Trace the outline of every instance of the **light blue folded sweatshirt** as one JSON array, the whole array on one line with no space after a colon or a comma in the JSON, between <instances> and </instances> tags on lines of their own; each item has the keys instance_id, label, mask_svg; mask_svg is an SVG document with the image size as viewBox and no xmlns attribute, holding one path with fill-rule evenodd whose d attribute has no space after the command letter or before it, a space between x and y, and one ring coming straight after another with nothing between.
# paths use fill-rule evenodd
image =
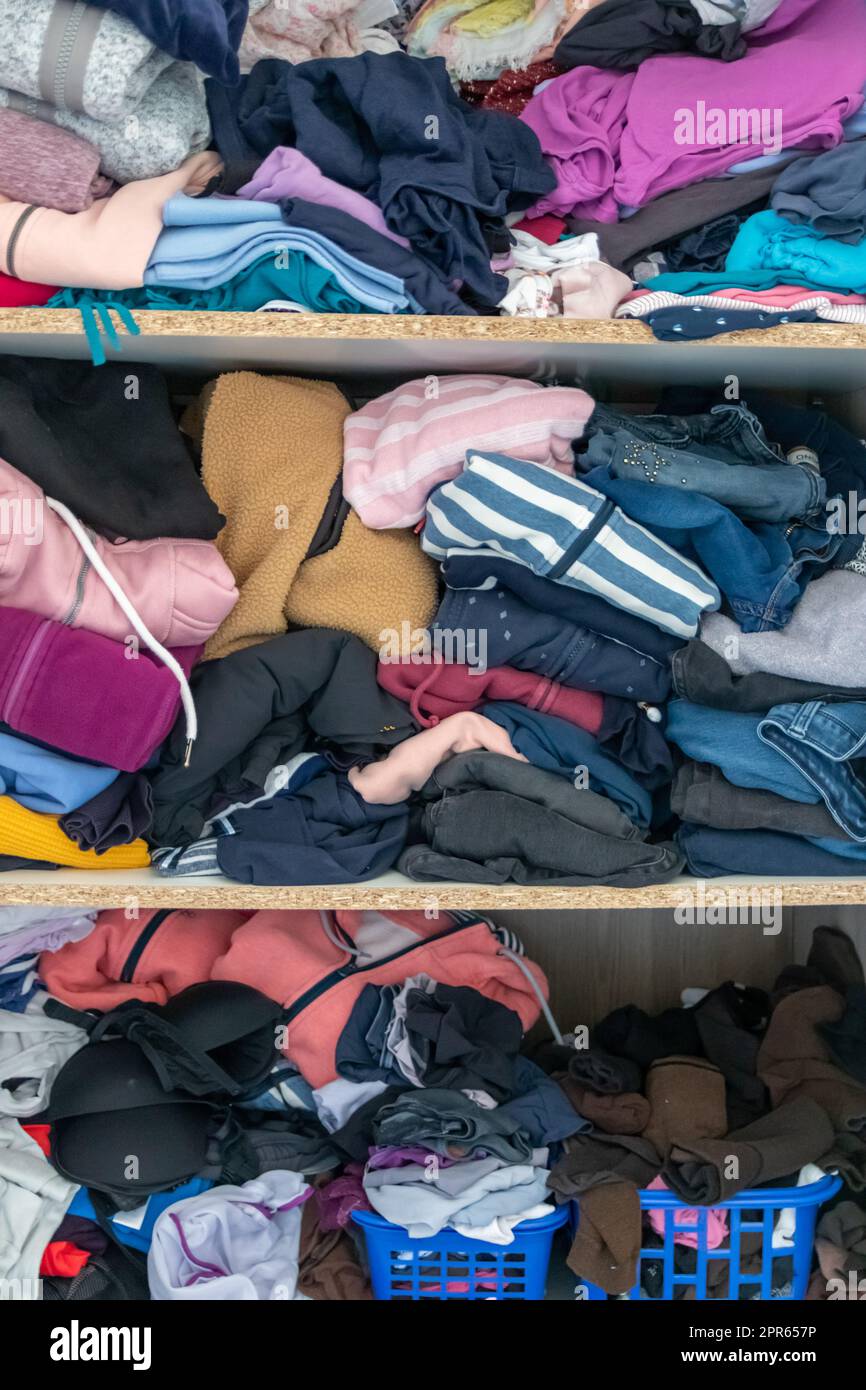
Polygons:
<instances>
[{"instance_id":1,"label":"light blue folded sweatshirt","mask_svg":"<svg viewBox=\"0 0 866 1390\"><path fill-rule=\"evenodd\" d=\"M194 199L180 193L166 203L163 231L158 238L144 275L144 285L168 285L179 288L206 289L221 285L255 261L269 254L276 256L282 251L300 251L334 276L343 290L377 312L399 312L411 307L416 313L420 308L406 292L403 281L383 270L363 263L317 231L289 226L282 221L278 205L244 200Z\"/></svg>"},{"instance_id":2,"label":"light blue folded sweatshirt","mask_svg":"<svg viewBox=\"0 0 866 1390\"><path fill-rule=\"evenodd\" d=\"M8 796L32 811L61 815L76 809L112 784L119 774L117 770L71 759L53 750L33 744L5 733L0 733L0 794Z\"/></svg>"}]
</instances>

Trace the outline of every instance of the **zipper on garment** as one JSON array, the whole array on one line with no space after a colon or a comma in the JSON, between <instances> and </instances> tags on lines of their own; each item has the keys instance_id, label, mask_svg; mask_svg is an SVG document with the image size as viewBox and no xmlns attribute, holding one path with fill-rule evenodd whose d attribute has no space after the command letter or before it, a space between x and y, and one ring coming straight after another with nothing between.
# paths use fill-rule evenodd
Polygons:
<instances>
[{"instance_id":1,"label":"zipper on garment","mask_svg":"<svg viewBox=\"0 0 866 1390\"><path fill-rule=\"evenodd\" d=\"M2 715L3 722L12 724L14 717L16 700L40 650L49 635L51 625L49 620L43 620L31 638L26 651L20 663L5 700Z\"/></svg>"},{"instance_id":2,"label":"zipper on garment","mask_svg":"<svg viewBox=\"0 0 866 1390\"><path fill-rule=\"evenodd\" d=\"M283 1022L288 1025L311 1004L317 1000L324 994L350 976L375 970L415 951L429 946L461 931L485 922L484 918L478 917L466 922L462 922L440 933L436 937L427 939L363 966L357 965L352 961L327 975L284 1011Z\"/></svg>"},{"instance_id":3,"label":"zipper on garment","mask_svg":"<svg viewBox=\"0 0 866 1390\"><path fill-rule=\"evenodd\" d=\"M63 624L70 626L75 622L78 617L83 604L85 583L91 568L91 562L88 556L84 556L77 578L75 596L72 606L67 614L62 620Z\"/></svg>"},{"instance_id":4,"label":"zipper on garment","mask_svg":"<svg viewBox=\"0 0 866 1390\"><path fill-rule=\"evenodd\" d=\"M54 78L54 104L61 110L64 106L64 95L67 75L79 28L85 12L84 3L74 3L67 17L60 43Z\"/></svg>"},{"instance_id":5,"label":"zipper on garment","mask_svg":"<svg viewBox=\"0 0 866 1390\"><path fill-rule=\"evenodd\" d=\"M155 913L148 924L141 931L129 953L120 974L120 983L128 984L133 982L133 976L145 949L165 920L173 914L173 910L163 910Z\"/></svg>"}]
</instances>

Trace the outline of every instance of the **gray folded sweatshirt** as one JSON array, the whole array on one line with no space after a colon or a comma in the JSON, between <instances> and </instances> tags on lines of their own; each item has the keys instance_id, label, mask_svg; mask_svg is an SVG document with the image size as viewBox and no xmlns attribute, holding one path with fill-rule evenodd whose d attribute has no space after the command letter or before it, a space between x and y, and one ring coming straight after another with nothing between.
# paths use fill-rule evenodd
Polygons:
<instances>
[{"instance_id":1,"label":"gray folded sweatshirt","mask_svg":"<svg viewBox=\"0 0 866 1390\"><path fill-rule=\"evenodd\" d=\"M850 570L830 570L809 584L784 629L744 634L737 623L721 613L708 613L702 619L699 638L727 661L736 675L764 672L800 680L856 688L866 686L866 648L862 636L866 619L866 576Z\"/></svg>"},{"instance_id":2,"label":"gray folded sweatshirt","mask_svg":"<svg viewBox=\"0 0 866 1390\"><path fill-rule=\"evenodd\" d=\"M189 155L206 149L210 143L211 132L203 81L197 69L191 64L178 62L170 65L149 88L143 100L132 114L115 122L96 120L87 115L65 110L6 88L0 88L0 105L57 125L89 141L100 152L100 166L103 174L121 183L156 177L177 169Z\"/></svg>"},{"instance_id":3,"label":"gray folded sweatshirt","mask_svg":"<svg viewBox=\"0 0 866 1390\"><path fill-rule=\"evenodd\" d=\"M109 122L117 122L134 111L157 78L173 62L171 57L157 49L131 22L111 12L73 0L0 0L0 84L59 108Z\"/></svg>"}]
</instances>

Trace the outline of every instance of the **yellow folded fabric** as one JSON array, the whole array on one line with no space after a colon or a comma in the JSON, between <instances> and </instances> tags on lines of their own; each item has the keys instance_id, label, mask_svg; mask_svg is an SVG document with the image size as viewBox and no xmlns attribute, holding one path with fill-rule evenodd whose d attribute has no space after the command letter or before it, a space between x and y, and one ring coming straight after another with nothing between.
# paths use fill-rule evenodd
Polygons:
<instances>
[{"instance_id":1,"label":"yellow folded fabric","mask_svg":"<svg viewBox=\"0 0 866 1390\"><path fill-rule=\"evenodd\" d=\"M43 861L69 867L87 869L126 869L146 867L150 864L150 855L145 841L139 838L128 845L111 848L99 856L92 850L83 851L60 829L58 817L31 811L9 797L0 797L0 853L38 861Z\"/></svg>"},{"instance_id":2,"label":"yellow folded fabric","mask_svg":"<svg viewBox=\"0 0 866 1390\"><path fill-rule=\"evenodd\" d=\"M411 630L427 628L437 607L437 570L411 530L370 530L343 501L340 485L343 457L343 423L351 408L337 386L327 382L235 372L219 377L184 415L183 427L202 444L202 481L228 521L215 542L239 585L239 600L206 647L206 659L221 657L284 633L288 626L329 627L353 633L375 650L407 621Z\"/></svg>"},{"instance_id":3,"label":"yellow folded fabric","mask_svg":"<svg viewBox=\"0 0 866 1390\"><path fill-rule=\"evenodd\" d=\"M487 0L487 2L475 7L455 20L451 26L454 31L472 34L482 38L494 36L508 27L528 18L533 12L533 0Z\"/></svg>"}]
</instances>

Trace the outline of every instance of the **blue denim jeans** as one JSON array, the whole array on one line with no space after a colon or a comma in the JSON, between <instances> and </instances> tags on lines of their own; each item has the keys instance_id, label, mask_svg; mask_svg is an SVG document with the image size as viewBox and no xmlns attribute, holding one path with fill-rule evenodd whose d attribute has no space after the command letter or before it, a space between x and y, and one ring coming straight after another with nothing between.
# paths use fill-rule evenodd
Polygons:
<instances>
[{"instance_id":1,"label":"blue denim jeans","mask_svg":"<svg viewBox=\"0 0 866 1390\"><path fill-rule=\"evenodd\" d=\"M592 437L596 433L625 428L638 438L679 450L688 450L708 459L715 459L723 463L736 462L746 464L779 464L785 462L784 455L771 445L760 421L742 402L716 404L704 413L684 415L675 414L635 415L600 404L596 405L584 431L584 438Z\"/></svg>"},{"instance_id":2,"label":"blue denim jeans","mask_svg":"<svg viewBox=\"0 0 866 1390\"><path fill-rule=\"evenodd\" d=\"M847 502L852 491L860 501L866 501L866 444L822 410L792 406L787 402L755 392L752 402L763 422L767 435L787 450L800 446L809 447L817 454L821 473L826 483L828 497L840 496ZM864 535L854 532L837 536L837 545L828 562L837 567L847 564L857 552L864 540Z\"/></svg>"},{"instance_id":3,"label":"blue denim jeans","mask_svg":"<svg viewBox=\"0 0 866 1390\"><path fill-rule=\"evenodd\" d=\"M761 740L780 754L818 791L836 821L854 841L866 842L866 780L862 777L860 765L866 757L866 702L849 702L838 704L811 701L806 703L775 706L758 724L758 734Z\"/></svg>"},{"instance_id":4,"label":"blue denim jeans","mask_svg":"<svg viewBox=\"0 0 866 1390\"><path fill-rule=\"evenodd\" d=\"M717 405L707 414L691 416L626 416L597 406L587 426L588 441L585 452L577 455L577 465L583 472L596 465L607 465L611 475L704 494L750 520L774 523L809 517L826 506L826 483L817 471L803 464L787 462L770 448L759 422L743 404Z\"/></svg>"},{"instance_id":5,"label":"blue denim jeans","mask_svg":"<svg viewBox=\"0 0 866 1390\"><path fill-rule=\"evenodd\" d=\"M595 468L584 478L588 485L614 500L624 512L688 558L696 560L716 583L745 633L785 627L809 579L832 560L841 538L826 531L824 515L816 512L815 519L791 526L758 522L747 525L726 506L698 492L679 492L640 481L613 477L609 466Z\"/></svg>"}]
</instances>

